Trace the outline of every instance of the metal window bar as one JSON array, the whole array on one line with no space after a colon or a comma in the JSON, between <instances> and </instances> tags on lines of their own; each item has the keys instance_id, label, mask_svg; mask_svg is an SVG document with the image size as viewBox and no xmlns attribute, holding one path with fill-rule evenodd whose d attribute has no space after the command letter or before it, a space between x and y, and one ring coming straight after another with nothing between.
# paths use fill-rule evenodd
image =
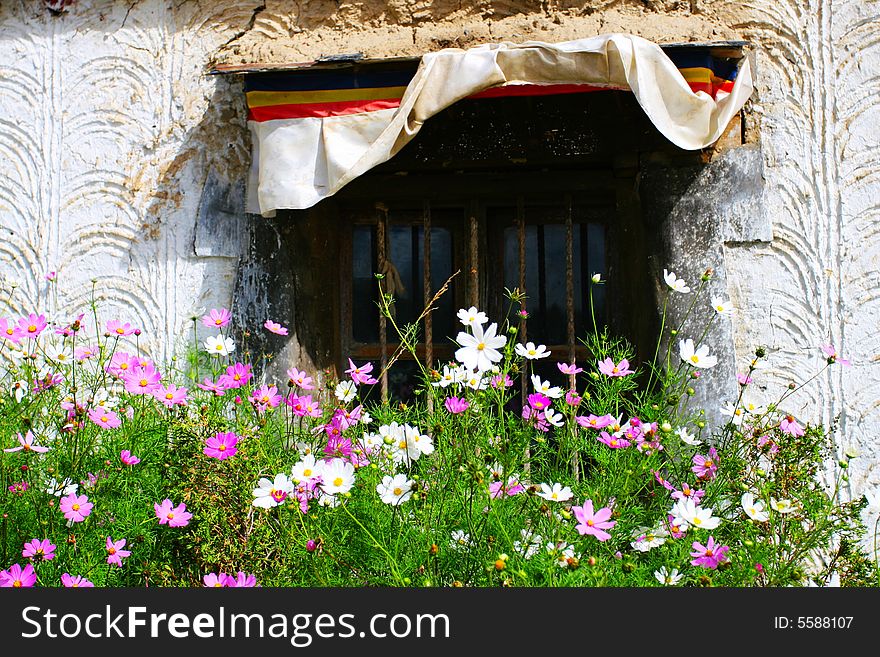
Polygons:
<instances>
[{"instance_id":1,"label":"metal window bar","mask_svg":"<svg viewBox=\"0 0 880 657\"><path fill-rule=\"evenodd\" d=\"M520 294L525 294L526 288L526 250L525 219L524 199L520 195L517 199L516 215L518 239L519 275L518 286ZM527 374L524 368L520 374L521 382L521 404L525 406L527 395ZM519 339L522 344L527 340L527 320L525 316L521 314L519 324Z\"/></svg>"},{"instance_id":2,"label":"metal window bar","mask_svg":"<svg viewBox=\"0 0 880 657\"><path fill-rule=\"evenodd\" d=\"M575 321L574 298L574 277L573 244L572 201L570 194L565 197L566 211L565 217L566 239L566 303L568 355L569 363L575 363ZM569 374L569 389L575 389L575 374Z\"/></svg>"},{"instance_id":3,"label":"metal window bar","mask_svg":"<svg viewBox=\"0 0 880 657\"><path fill-rule=\"evenodd\" d=\"M379 334L380 356L380 381L381 399L383 403L388 402L387 348L386 319L382 308L385 302L381 302L379 309ZM379 272L386 272L386 266L387 250L386 237L388 222L388 208L381 205L377 205L378 212L376 233L377 253L377 264ZM386 285L379 281L380 294L385 294Z\"/></svg>"},{"instance_id":4,"label":"metal window bar","mask_svg":"<svg viewBox=\"0 0 880 657\"><path fill-rule=\"evenodd\" d=\"M431 237L432 233L431 216L431 207L429 202L425 201L423 205L423 280L424 310L425 314L424 319L425 363L426 370L430 373L433 368L432 316L429 305L432 298L431 283ZM428 394L427 403L429 412L433 412L433 397Z\"/></svg>"},{"instance_id":5,"label":"metal window bar","mask_svg":"<svg viewBox=\"0 0 880 657\"><path fill-rule=\"evenodd\" d=\"M478 264L478 221L476 209L473 203L471 206L469 220L469 272L470 276L469 297L469 301L470 305L475 307L479 306L479 287Z\"/></svg>"}]
</instances>

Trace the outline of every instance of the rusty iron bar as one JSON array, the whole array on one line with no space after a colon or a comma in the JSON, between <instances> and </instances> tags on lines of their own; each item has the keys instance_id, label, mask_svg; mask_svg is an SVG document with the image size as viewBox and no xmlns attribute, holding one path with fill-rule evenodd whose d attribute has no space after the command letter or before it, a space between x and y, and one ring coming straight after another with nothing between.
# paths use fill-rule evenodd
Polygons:
<instances>
[{"instance_id":1,"label":"rusty iron bar","mask_svg":"<svg viewBox=\"0 0 880 657\"><path fill-rule=\"evenodd\" d=\"M380 379L381 399L383 403L388 401L387 348L386 319L383 311L384 301L379 307L379 333L380 355ZM377 205L379 213L377 220L377 264L379 272L384 272L386 268L386 238L388 219L388 209L381 205ZM385 294L386 286L380 281L380 294Z\"/></svg>"},{"instance_id":2,"label":"rusty iron bar","mask_svg":"<svg viewBox=\"0 0 880 657\"><path fill-rule=\"evenodd\" d=\"M524 294L526 286L526 245L524 200L521 196L517 198L516 215L518 242L518 255L519 259L518 286L520 294ZM524 343L527 339L527 320L525 316L519 314L519 328L518 332L519 342ZM524 368L521 373L521 401L523 406L525 406L527 395L527 375ZM526 304L523 304L523 310Z\"/></svg>"},{"instance_id":3,"label":"rusty iron bar","mask_svg":"<svg viewBox=\"0 0 880 657\"><path fill-rule=\"evenodd\" d=\"M568 358L570 363L575 362L575 343L576 339L575 330L574 287L573 240L572 199L568 194L565 199L566 207L565 225L566 231L566 303L567 325ZM575 388L575 374L570 374L570 389Z\"/></svg>"},{"instance_id":4,"label":"rusty iron bar","mask_svg":"<svg viewBox=\"0 0 880 657\"><path fill-rule=\"evenodd\" d=\"M478 221L475 208L471 207L469 222L469 300L470 306L479 307L479 287L478 264Z\"/></svg>"}]
</instances>

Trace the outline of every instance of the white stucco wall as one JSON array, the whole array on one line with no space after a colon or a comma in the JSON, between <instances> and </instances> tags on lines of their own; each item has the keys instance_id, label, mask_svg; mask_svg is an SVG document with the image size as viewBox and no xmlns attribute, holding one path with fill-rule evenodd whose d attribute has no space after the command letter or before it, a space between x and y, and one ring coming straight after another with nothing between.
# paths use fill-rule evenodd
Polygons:
<instances>
[{"instance_id":1,"label":"white stucco wall","mask_svg":"<svg viewBox=\"0 0 880 657\"><path fill-rule=\"evenodd\" d=\"M743 38L755 44L758 89L747 119L758 135L765 162L767 211L773 226L773 242L729 243L722 254L736 311L734 329L738 359L744 368L756 344L768 346L771 367L759 375L769 398L822 363L818 345L831 341L854 363L852 368L833 367L793 400L795 412L829 423L839 415L839 444L862 452L851 466L851 495L880 485L880 443L873 432L880 420L880 38L880 0L755 0L751 2L526 2L339 2L141 1L79 0L62 15L52 15L40 0L2 0L0 12L0 272L19 286L12 298L0 294L0 316L40 311L62 319L87 306L92 288L124 319L140 324L153 357L167 359L188 335L193 309L229 305L237 263L234 251L196 256L194 224L203 185L209 174L231 182L242 179L249 159L242 98L234 82L205 74L215 58L230 62L310 59L319 55L361 50L372 56L397 55L502 38L560 40L602 32L631 31L659 41ZM50 285L42 276L58 270L58 282Z\"/></svg>"}]
</instances>

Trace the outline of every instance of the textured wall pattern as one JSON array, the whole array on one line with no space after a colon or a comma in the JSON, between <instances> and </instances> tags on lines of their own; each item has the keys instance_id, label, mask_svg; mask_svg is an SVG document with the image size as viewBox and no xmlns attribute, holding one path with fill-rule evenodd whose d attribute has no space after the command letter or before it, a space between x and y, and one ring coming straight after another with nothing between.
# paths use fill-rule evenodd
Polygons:
<instances>
[{"instance_id":1,"label":"textured wall pattern","mask_svg":"<svg viewBox=\"0 0 880 657\"><path fill-rule=\"evenodd\" d=\"M727 242L723 255L730 295L738 309L733 329L742 370L756 344L770 348L770 368L758 376L768 399L821 364L819 344L832 341L855 365L828 369L815 384L793 397L796 412L808 419L839 420L840 447L856 446L863 456L852 464L852 494L880 486L880 446L871 431L880 421L880 142L880 0L638 1L634 0L459 2L455 0L336 1L134 0L80 0L61 16L52 16L38 0L5 0L0 7L0 270L20 285L13 300L0 294L2 316L40 310L63 319L86 306L93 286L125 319L141 325L154 358L166 359L186 337L193 308L230 304L237 260L234 230L220 245L210 243L211 230L197 231L204 188L236 189L250 157L240 91L235 79L204 75L212 62L304 61L325 54L360 51L370 56L399 55L501 39L558 41L602 32L629 31L660 41L744 38L755 44L758 89L747 119L749 130L757 133L764 159L766 208L773 241ZM59 283L49 287L42 275L49 270L59 271Z\"/></svg>"}]
</instances>

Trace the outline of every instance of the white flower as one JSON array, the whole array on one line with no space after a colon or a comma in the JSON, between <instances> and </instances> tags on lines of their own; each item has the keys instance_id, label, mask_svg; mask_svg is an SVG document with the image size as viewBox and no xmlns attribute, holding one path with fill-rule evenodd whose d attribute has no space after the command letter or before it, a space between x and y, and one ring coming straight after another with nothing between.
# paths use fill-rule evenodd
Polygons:
<instances>
[{"instance_id":1,"label":"white flower","mask_svg":"<svg viewBox=\"0 0 880 657\"><path fill-rule=\"evenodd\" d=\"M553 483L552 486L543 482L540 486L542 490L536 494L549 501L560 502L566 501L572 498L573 494L570 488L566 486L564 487L559 483Z\"/></svg>"},{"instance_id":2,"label":"white flower","mask_svg":"<svg viewBox=\"0 0 880 657\"><path fill-rule=\"evenodd\" d=\"M696 350L692 339L687 339L679 342L681 360L697 368L709 368L717 364L717 357L708 355L708 346L704 345Z\"/></svg>"},{"instance_id":3,"label":"white flower","mask_svg":"<svg viewBox=\"0 0 880 657\"><path fill-rule=\"evenodd\" d=\"M377 493L380 495L382 502L395 506L399 506L408 500L413 495L413 481L408 479L405 474L398 474L393 477L389 475L384 476L382 482L376 486Z\"/></svg>"},{"instance_id":4,"label":"white flower","mask_svg":"<svg viewBox=\"0 0 880 657\"><path fill-rule=\"evenodd\" d=\"M598 284L602 282L601 273L596 273L592 275L591 279L593 283Z\"/></svg>"},{"instance_id":5,"label":"white flower","mask_svg":"<svg viewBox=\"0 0 880 657\"><path fill-rule=\"evenodd\" d=\"M204 343L204 347L207 352L216 356L226 356L234 352L236 348L235 342L230 337L216 336L209 336Z\"/></svg>"},{"instance_id":6,"label":"white flower","mask_svg":"<svg viewBox=\"0 0 880 657\"><path fill-rule=\"evenodd\" d=\"M457 548L462 547L469 547L471 544L471 539L470 535L462 530L454 530L451 535L451 542L452 546Z\"/></svg>"},{"instance_id":7,"label":"white flower","mask_svg":"<svg viewBox=\"0 0 880 657\"><path fill-rule=\"evenodd\" d=\"M355 479L355 470L353 465L349 461L338 458L334 458L328 462L323 466L321 488L323 492L329 495L335 495L348 492L353 487Z\"/></svg>"},{"instance_id":8,"label":"white flower","mask_svg":"<svg viewBox=\"0 0 880 657\"><path fill-rule=\"evenodd\" d=\"M293 466L291 472L291 477L294 482L304 482L311 483L316 481L321 477L323 465L323 461L316 462L314 455L309 454Z\"/></svg>"},{"instance_id":9,"label":"white flower","mask_svg":"<svg viewBox=\"0 0 880 657\"><path fill-rule=\"evenodd\" d=\"M677 278L675 274L664 269L664 279L669 288L676 292L685 293L690 292L690 288L683 279Z\"/></svg>"},{"instance_id":10,"label":"white flower","mask_svg":"<svg viewBox=\"0 0 880 657\"><path fill-rule=\"evenodd\" d=\"M681 427L675 432L684 443L691 446L698 446L702 444L702 441L694 435L690 434L685 427Z\"/></svg>"},{"instance_id":11,"label":"white flower","mask_svg":"<svg viewBox=\"0 0 880 657\"><path fill-rule=\"evenodd\" d=\"M336 385L335 391L335 395L340 402L347 403L353 400L357 394L357 386L352 380L345 380Z\"/></svg>"},{"instance_id":12,"label":"white flower","mask_svg":"<svg viewBox=\"0 0 880 657\"><path fill-rule=\"evenodd\" d=\"M469 377L464 381L465 385L469 388L475 390L483 390L487 388L488 384L487 380L478 373L470 373Z\"/></svg>"},{"instance_id":13,"label":"white flower","mask_svg":"<svg viewBox=\"0 0 880 657\"><path fill-rule=\"evenodd\" d=\"M676 569L674 567L671 572L667 570L666 566L661 566L660 569L654 572L655 578L662 584L668 586L673 586L678 584L684 576Z\"/></svg>"},{"instance_id":14,"label":"white flower","mask_svg":"<svg viewBox=\"0 0 880 657\"><path fill-rule=\"evenodd\" d=\"M535 392L541 393L553 399L560 398L563 394L562 389L557 386L551 386L549 381L542 381L539 375L532 375L531 379Z\"/></svg>"},{"instance_id":15,"label":"white flower","mask_svg":"<svg viewBox=\"0 0 880 657\"><path fill-rule=\"evenodd\" d=\"M421 434L420 430L407 424L405 424L393 431L393 436L395 441L392 445L392 458L395 462L409 465L411 461L416 461L421 455L431 455L434 451L434 445L431 437L427 435Z\"/></svg>"},{"instance_id":16,"label":"white flower","mask_svg":"<svg viewBox=\"0 0 880 657\"><path fill-rule=\"evenodd\" d=\"M252 492L255 498L252 503L255 507L268 509L279 505L295 490L295 486L284 473L275 474L274 481L264 477L259 480L258 485Z\"/></svg>"},{"instance_id":17,"label":"white flower","mask_svg":"<svg viewBox=\"0 0 880 657\"><path fill-rule=\"evenodd\" d=\"M314 448L310 444L305 442L300 441L295 443L295 448L300 457L304 457L313 454Z\"/></svg>"},{"instance_id":18,"label":"white flower","mask_svg":"<svg viewBox=\"0 0 880 657\"><path fill-rule=\"evenodd\" d=\"M496 462L491 465L487 465L487 469L491 478L494 480L501 480L504 476L503 466L500 463Z\"/></svg>"},{"instance_id":19,"label":"white flower","mask_svg":"<svg viewBox=\"0 0 880 657\"><path fill-rule=\"evenodd\" d=\"M781 501L771 496L770 507L781 514L788 514L799 510L799 505L791 500L783 499Z\"/></svg>"},{"instance_id":20,"label":"white flower","mask_svg":"<svg viewBox=\"0 0 880 657\"><path fill-rule=\"evenodd\" d=\"M59 345L50 345L45 348L45 353L46 359L58 363L68 363L72 361L72 354L68 353L63 344Z\"/></svg>"},{"instance_id":21,"label":"white flower","mask_svg":"<svg viewBox=\"0 0 880 657\"><path fill-rule=\"evenodd\" d=\"M711 299L711 305L712 307L718 315L725 316L732 315L734 310L732 304L729 300L725 301L716 296Z\"/></svg>"},{"instance_id":22,"label":"white flower","mask_svg":"<svg viewBox=\"0 0 880 657\"><path fill-rule=\"evenodd\" d=\"M513 546L515 551L522 555L524 559L529 559L533 556L538 553L544 540L539 534L534 534L530 531L526 529L521 529L521 539L514 542Z\"/></svg>"},{"instance_id":23,"label":"white flower","mask_svg":"<svg viewBox=\"0 0 880 657\"><path fill-rule=\"evenodd\" d=\"M683 498L678 500L671 510L671 513L676 521L682 521L675 524L686 524L695 528L711 530L719 526L721 519L713 516L711 509L705 509L700 507L690 498Z\"/></svg>"},{"instance_id":24,"label":"white flower","mask_svg":"<svg viewBox=\"0 0 880 657\"><path fill-rule=\"evenodd\" d=\"M560 413L554 412L552 408L546 408L543 412L545 420L555 427L561 427L564 422L564 416Z\"/></svg>"},{"instance_id":25,"label":"white flower","mask_svg":"<svg viewBox=\"0 0 880 657\"><path fill-rule=\"evenodd\" d=\"M745 413L745 409L743 406L739 406L732 402L728 402L718 411L723 415L730 417L733 424L737 426L741 425Z\"/></svg>"},{"instance_id":26,"label":"white flower","mask_svg":"<svg viewBox=\"0 0 880 657\"><path fill-rule=\"evenodd\" d=\"M318 502L319 506L330 508L334 508L339 506L341 502L337 496L329 494L324 493L318 498Z\"/></svg>"},{"instance_id":27,"label":"white flower","mask_svg":"<svg viewBox=\"0 0 880 657\"><path fill-rule=\"evenodd\" d=\"M636 550L642 552L647 552L654 548L664 544L669 534L664 527L660 526L655 528L643 527L639 528L634 535L635 541L631 542L631 546Z\"/></svg>"},{"instance_id":28,"label":"white flower","mask_svg":"<svg viewBox=\"0 0 880 657\"><path fill-rule=\"evenodd\" d=\"M741 505L745 513L753 520L760 522L764 522L768 520L769 516L766 512L762 501L758 500L756 501L752 492L745 492L741 498Z\"/></svg>"},{"instance_id":29,"label":"white flower","mask_svg":"<svg viewBox=\"0 0 880 657\"><path fill-rule=\"evenodd\" d=\"M12 383L10 392L15 398L17 403L20 403L22 399L27 392L28 384L26 380L19 380Z\"/></svg>"},{"instance_id":30,"label":"white flower","mask_svg":"<svg viewBox=\"0 0 880 657\"><path fill-rule=\"evenodd\" d=\"M551 352L547 350L545 345L538 345L536 346L534 342L528 342L524 345L518 343L515 347L515 353L520 356L531 360L544 358L550 356Z\"/></svg>"},{"instance_id":31,"label":"white flower","mask_svg":"<svg viewBox=\"0 0 880 657\"><path fill-rule=\"evenodd\" d=\"M558 567L564 568L572 566L572 560L576 559L573 546L564 542L554 543L549 541L546 546L547 553L555 554L555 560Z\"/></svg>"},{"instance_id":32,"label":"white flower","mask_svg":"<svg viewBox=\"0 0 880 657\"><path fill-rule=\"evenodd\" d=\"M502 355L497 349L502 347L506 344L507 338L503 336L496 336L497 324L492 322L485 331L480 324L471 325L472 335L464 332L459 332L456 341L461 347L455 352L455 359L459 362L463 363L468 370L486 371L502 359Z\"/></svg>"},{"instance_id":33,"label":"white flower","mask_svg":"<svg viewBox=\"0 0 880 657\"><path fill-rule=\"evenodd\" d=\"M58 497L65 496L76 493L78 490L78 484L71 481L70 477L66 478L59 484L54 477L48 481L48 485L46 492L51 495Z\"/></svg>"},{"instance_id":34,"label":"white flower","mask_svg":"<svg viewBox=\"0 0 880 657\"><path fill-rule=\"evenodd\" d=\"M368 425L372 422L372 417L367 410L362 411L362 412L359 420L361 424Z\"/></svg>"},{"instance_id":35,"label":"white flower","mask_svg":"<svg viewBox=\"0 0 880 657\"><path fill-rule=\"evenodd\" d=\"M438 381L432 382L431 386L445 388L452 384L456 383L456 376L455 376L457 368L445 365Z\"/></svg>"},{"instance_id":36,"label":"white flower","mask_svg":"<svg viewBox=\"0 0 880 657\"><path fill-rule=\"evenodd\" d=\"M465 326L472 327L475 325L483 326L488 320L486 313L479 311L476 307L472 306L468 309L461 309L457 312L457 316L462 324Z\"/></svg>"}]
</instances>

